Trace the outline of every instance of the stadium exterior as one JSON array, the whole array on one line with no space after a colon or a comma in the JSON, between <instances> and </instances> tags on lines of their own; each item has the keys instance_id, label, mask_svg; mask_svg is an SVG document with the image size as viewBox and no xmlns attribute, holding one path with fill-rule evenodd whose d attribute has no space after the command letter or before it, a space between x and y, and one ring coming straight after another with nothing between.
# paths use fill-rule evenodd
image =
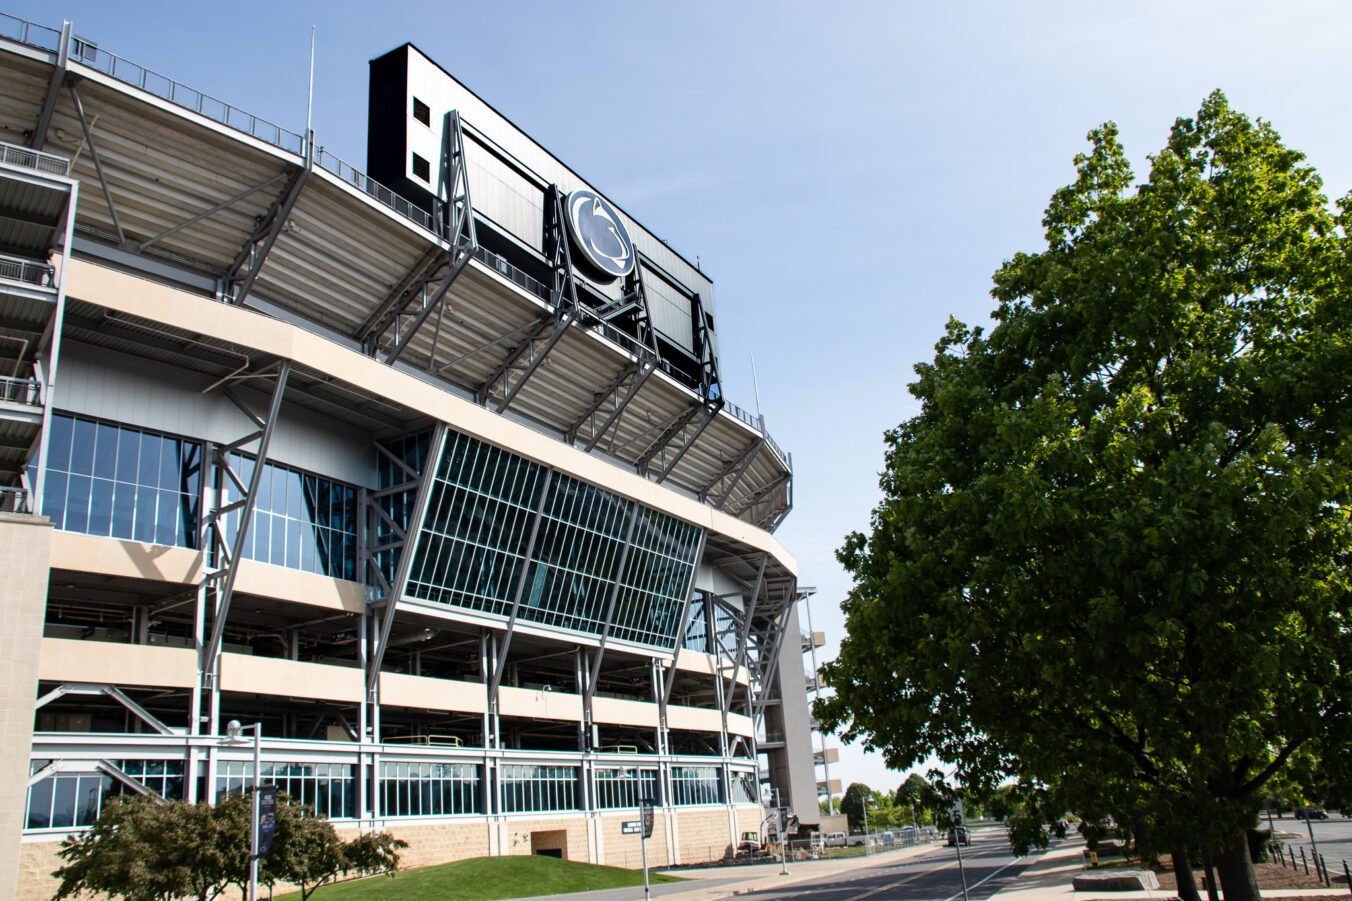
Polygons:
<instances>
[{"instance_id":1,"label":"stadium exterior","mask_svg":"<svg viewBox=\"0 0 1352 901\"><path fill-rule=\"evenodd\" d=\"M227 722L262 723L262 776L334 819L340 829L386 828L411 841L410 865L484 854L542 853L635 867L639 840L620 831L643 797L659 805L649 858L661 865L723 858L743 832L760 830L772 786L808 827L818 818L802 651L822 639L799 633L795 562L772 534L792 506L792 463L756 418L722 396L712 281L409 44L371 62L369 174L343 163L314 142L141 67L74 33L0 15L0 693L0 897L49 897L58 840L91 822L109 797L130 791L200 801L252 779L252 749L226 738Z\"/></svg>"}]
</instances>

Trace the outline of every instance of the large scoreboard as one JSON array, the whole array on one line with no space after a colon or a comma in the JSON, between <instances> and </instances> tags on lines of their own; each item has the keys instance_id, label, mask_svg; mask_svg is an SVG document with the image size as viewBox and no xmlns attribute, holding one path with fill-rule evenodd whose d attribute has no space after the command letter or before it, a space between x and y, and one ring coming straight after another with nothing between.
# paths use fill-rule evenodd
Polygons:
<instances>
[{"instance_id":1,"label":"large scoreboard","mask_svg":"<svg viewBox=\"0 0 1352 901\"><path fill-rule=\"evenodd\" d=\"M697 373L702 358L716 354L713 282L691 263L645 229L612 200L588 183L410 43L371 61L368 145L368 168L371 176L431 212L437 200L448 202L454 189L448 149L457 123L463 140L465 167L481 245L548 285L550 278L550 220L555 196L561 200L576 281L584 287L582 300L598 308L620 305L633 272L641 274L648 322L662 358L681 371Z\"/></svg>"}]
</instances>

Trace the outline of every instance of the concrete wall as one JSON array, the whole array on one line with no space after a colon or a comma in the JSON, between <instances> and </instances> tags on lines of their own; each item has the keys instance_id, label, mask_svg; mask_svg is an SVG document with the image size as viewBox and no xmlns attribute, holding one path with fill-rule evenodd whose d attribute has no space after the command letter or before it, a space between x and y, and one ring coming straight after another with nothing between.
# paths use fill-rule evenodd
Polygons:
<instances>
[{"instance_id":1,"label":"concrete wall","mask_svg":"<svg viewBox=\"0 0 1352 901\"><path fill-rule=\"evenodd\" d=\"M25 811L36 694L39 671L51 549L52 530L49 522L41 517L0 513L0 899L15 896L20 864L19 842Z\"/></svg>"},{"instance_id":2,"label":"concrete wall","mask_svg":"<svg viewBox=\"0 0 1352 901\"><path fill-rule=\"evenodd\" d=\"M784 801L798 817L801 825L816 825L820 819L816 788L816 769L813 759L812 740L803 656L799 640L800 628L796 604L786 622L787 635L782 647L776 677L782 700L778 710L782 720L786 747L767 752L772 784L780 788Z\"/></svg>"}]
</instances>

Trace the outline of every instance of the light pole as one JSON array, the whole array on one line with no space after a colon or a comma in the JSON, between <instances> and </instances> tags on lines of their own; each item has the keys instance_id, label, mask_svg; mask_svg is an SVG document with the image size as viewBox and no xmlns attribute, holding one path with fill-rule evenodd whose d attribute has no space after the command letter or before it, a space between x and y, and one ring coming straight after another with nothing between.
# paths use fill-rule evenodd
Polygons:
<instances>
[{"instance_id":1,"label":"light pole","mask_svg":"<svg viewBox=\"0 0 1352 901\"><path fill-rule=\"evenodd\" d=\"M862 803L864 826L864 843L866 855L870 853L871 848L867 814L872 798L866 795Z\"/></svg>"},{"instance_id":2,"label":"light pole","mask_svg":"<svg viewBox=\"0 0 1352 901\"><path fill-rule=\"evenodd\" d=\"M226 727L227 736L221 743L235 745L242 743L244 732L253 732L253 772L252 813L250 831L250 859L248 901L258 901L259 841L259 817L261 774L261 723L256 723L246 727L236 720L231 720Z\"/></svg>"}]
</instances>

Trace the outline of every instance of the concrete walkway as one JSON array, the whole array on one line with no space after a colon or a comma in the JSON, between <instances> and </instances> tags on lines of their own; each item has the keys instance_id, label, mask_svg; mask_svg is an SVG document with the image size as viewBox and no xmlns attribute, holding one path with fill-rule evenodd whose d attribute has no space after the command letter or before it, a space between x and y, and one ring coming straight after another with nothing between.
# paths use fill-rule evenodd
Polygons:
<instances>
[{"instance_id":1,"label":"concrete walkway","mask_svg":"<svg viewBox=\"0 0 1352 901\"><path fill-rule=\"evenodd\" d=\"M1075 892L1072 883L1074 877L1082 871L1082 843L1076 843L1047 852L1042 859L1021 873L1015 882L994 896L999 901L1105 901L1136 901L1141 898L1156 901L1176 897L1172 891L1162 889L1153 891ZM1262 898L1314 898L1349 895L1344 888L1320 889L1266 890L1262 892Z\"/></svg>"}]
</instances>

